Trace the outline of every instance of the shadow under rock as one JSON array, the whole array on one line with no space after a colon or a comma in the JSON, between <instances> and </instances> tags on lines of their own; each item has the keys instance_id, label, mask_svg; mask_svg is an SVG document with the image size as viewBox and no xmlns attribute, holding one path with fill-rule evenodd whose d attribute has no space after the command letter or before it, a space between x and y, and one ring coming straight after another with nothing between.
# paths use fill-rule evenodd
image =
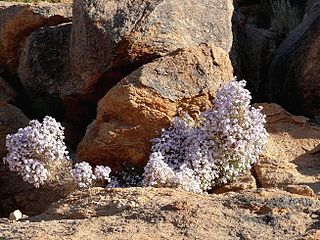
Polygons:
<instances>
[{"instance_id":1,"label":"shadow under rock","mask_svg":"<svg viewBox=\"0 0 320 240\"><path fill-rule=\"evenodd\" d=\"M297 166L297 171L303 175L308 176L314 177L319 181L307 183L303 183L304 185L308 185L314 192L317 196L320 192L320 145L316 146L313 150L309 151L304 154L301 155L293 161L291 162Z\"/></svg>"},{"instance_id":2,"label":"shadow under rock","mask_svg":"<svg viewBox=\"0 0 320 240\"><path fill-rule=\"evenodd\" d=\"M310 151L306 152L306 153L301 155L292 162L293 163L297 166L297 169L301 174L309 176L314 176L319 178L320 181L320 145L317 146L317 147Z\"/></svg>"}]
</instances>

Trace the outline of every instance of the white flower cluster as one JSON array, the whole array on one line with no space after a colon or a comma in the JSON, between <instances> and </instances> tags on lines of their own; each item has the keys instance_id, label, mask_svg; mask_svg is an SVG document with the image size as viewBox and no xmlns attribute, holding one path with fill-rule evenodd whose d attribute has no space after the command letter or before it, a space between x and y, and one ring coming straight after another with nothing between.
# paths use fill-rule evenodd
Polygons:
<instances>
[{"instance_id":1,"label":"white flower cluster","mask_svg":"<svg viewBox=\"0 0 320 240\"><path fill-rule=\"evenodd\" d=\"M261 114L261 109L252 108L250 105L251 96L249 91L244 88L246 83L244 80L239 82L235 79L219 89L214 100L214 108L204 112L194 120L187 114L181 118L174 118L169 129L163 130L161 136L153 140L152 154L145 168L144 179L143 184L151 186L176 187L195 192L204 192L211 189L213 186L226 183L233 179L241 173L250 169L252 164L256 162L258 157L267 141L267 133L264 126L265 122L265 115Z\"/></svg>"},{"instance_id":2,"label":"white flower cluster","mask_svg":"<svg viewBox=\"0 0 320 240\"><path fill-rule=\"evenodd\" d=\"M9 165L10 170L15 171L22 176L24 180L32 184L36 187L46 184L48 181L52 181L56 178L55 173L51 172L49 168L56 164L53 163L60 162L64 165L69 165L70 160L68 156L68 152L64 143L64 137L63 128L53 117L46 116L41 124L39 121L35 120L30 121L29 126L24 128L20 128L16 134L7 135L6 140L6 146L8 150L7 156L2 160Z\"/></svg>"},{"instance_id":3,"label":"white flower cluster","mask_svg":"<svg viewBox=\"0 0 320 240\"><path fill-rule=\"evenodd\" d=\"M76 184L81 188L88 188L92 186L95 181L110 181L109 174L111 173L111 169L109 167L100 165L95 167L94 173L93 174L92 168L90 164L86 162L79 162L81 163L76 163L74 167L71 171L73 177Z\"/></svg>"},{"instance_id":4,"label":"white flower cluster","mask_svg":"<svg viewBox=\"0 0 320 240\"><path fill-rule=\"evenodd\" d=\"M100 166L96 166L93 175L92 168L88 163L84 162L76 164L74 169L72 169L72 162L69 158L67 148L64 142L64 128L53 117L46 116L41 124L38 120L32 120L27 127L19 129L17 134L7 135L6 142L8 153L3 162L8 164L11 171L15 171L22 176L23 180L32 184L37 188L42 185L57 186L74 182L80 187L90 187L94 183L99 182L110 181L109 175L111 171L110 167Z\"/></svg>"}]
</instances>

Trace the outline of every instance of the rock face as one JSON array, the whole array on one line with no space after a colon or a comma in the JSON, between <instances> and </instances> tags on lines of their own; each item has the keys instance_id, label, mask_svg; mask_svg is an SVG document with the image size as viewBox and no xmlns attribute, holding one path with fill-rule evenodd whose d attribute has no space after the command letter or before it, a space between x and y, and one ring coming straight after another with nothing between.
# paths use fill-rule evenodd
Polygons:
<instances>
[{"instance_id":1,"label":"rock face","mask_svg":"<svg viewBox=\"0 0 320 240\"><path fill-rule=\"evenodd\" d=\"M58 24L71 21L71 4L59 4L39 3L35 5L16 3L1 2L0 5L0 65L3 65L6 70L15 75L18 66L19 58L21 51L22 51L25 40L32 31L43 26L58 25Z\"/></svg>"},{"instance_id":2,"label":"rock face","mask_svg":"<svg viewBox=\"0 0 320 240\"><path fill-rule=\"evenodd\" d=\"M213 45L203 44L199 46L177 51L167 56L160 58L153 62L145 65L135 71L110 90L99 102L97 112L97 118L88 128L85 136L78 146L77 155L79 161L84 160L94 164L106 164L116 168L125 163L142 166L147 162L150 146L150 140L155 137L162 128L168 126L171 119L180 109L191 112L198 112L209 106L217 88L224 82L229 81L232 77L232 67L228 55L224 50Z\"/></svg>"},{"instance_id":3,"label":"rock face","mask_svg":"<svg viewBox=\"0 0 320 240\"><path fill-rule=\"evenodd\" d=\"M280 40L276 33L274 33L266 29L258 28L250 24L246 24L244 31L242 35L243 37L240 42L240 50L239 54L241 59L241 77L245 79L248 84L247 86L256 101L265 100L265 88L267 85L268 75L268 71L275 52L279 44Z\"/></svg>"},{"instance_id":4,"label":"rock face","mask_svg":"<svg viewBox=\"0 0 320 240\"><path fill-rule=\"evenodd\" d=\"M83 239L177 239L205 239L220 240L243 239L282 239L286 240L295 239L319 239L318 220L320 203L317 199L299 196L281 191L270 190L248 191L240 193L231 193L219 195L199 195L171 189L135 188L104 190L106 189L95 188L88 191L77 192L72 194L65 199L52 205L46 213L33 218L29 218L30 222L10 223L0 222L0 230L2 237L10 239L64 239L67 235L70 240Z\"/></svg>"},{"instance_id":5,"label":"rock face","mask_svg":"<svg viewBox=\"0 0 320 240\"><path fill-rule=\"evenodd\" d=\"M0 106L0 174L0 216L9 216L9 213L17 208L23 211L24 213L33 215L41 213L47 208L50 203L59 199L60 195L52 191L38 189L34 189L34 187L22 181L21 177L10 171L8 167L3 164L2 158L7 154L5 142L6 136L8 134L16 133L19 128L24 127L28 124L29 120L18 108L9 104L1 103Z\"/></svg>"},{"instance_id":6,"label":"rock face","mask_svg":"<svg viewBox=\"0 0 320 240\"><path fill-rule=\"evenodd\" d=\"M303 22L293 31L291 32L280 46L270 68L268 88L269 99L273 102L281 103L285 108L292 112L300 114L305 114L313 117L314 116L320 115L320 84L319 80L320 68L319 69L320 59L320 1L318 1L304 18Z\"/></svg>"},{"instance_id":7,"label":"rock face","mask_svg":"<svg viewBox=\"0 0 320 240\"><path fill-rule=\"evenodd\" d=\"M69 66L69 48L71 27L71 23L67 23L56 26L43 27L36 30L27 38L25 48L21 55L18 70L18 75L24 87L29 95L33 98L40 94L53 95L59 95L61 87L64 85L68 76Z\"/></svg>"},{"instance_id":8,"label":"rock face","mask_svg":"<svg viewBox=\"0 0 320 240\"><path fill-rule=\"evenodd\" d=\"M25 90L28 96L32 101L33 107L38 116L50 115L62 118L64 114L64 110L62 106L61 95L61 89L68 80L70 71L69 58L69 47L71 27L71 23L67 23L56 26L44 27L37 29L27 38L24 50L21 55L18 70L18 75Z\"/></svg>"},{"instance_id":9,"label":"rock face","mask_svg":"<svg viewBox=\"0 0 320 240\"><path fill-rule=\"evenodd\" d=\"M287 112L278 105L274 104L263 104L264 112L267 116L267 130L269 134L269 139L266 151L258 163L254 168L257 180L257 185L264 188L275 187L286 189L287 191L299 194L306 195L320 194L320 167L319 163L320 151L320 125L310 122L309 123L307 118L299 116L294 116Z\"/></svg>"},{"instance_id":10,"label":"rock face","mask_svg":"<svg viewBox=\"0 0 320 240\"><path fill-rule=\"evenodd\" d=\"M74 77L71 86L65 91L69 94L78 93L87 93L94 90L102 74L109 71L114 74L108 74L108 82L119 82L118 74L127 74L141 65L175 50L203 43L213 43L229 52L232 46L232 26L231 22L233 11L233 2L229 0L187 0L183 2L175 0L140 0L136 1L120 0L83 0L74 0L73 23L71 47L70 51L72 67Z\"/></svg>"}]
</instances>

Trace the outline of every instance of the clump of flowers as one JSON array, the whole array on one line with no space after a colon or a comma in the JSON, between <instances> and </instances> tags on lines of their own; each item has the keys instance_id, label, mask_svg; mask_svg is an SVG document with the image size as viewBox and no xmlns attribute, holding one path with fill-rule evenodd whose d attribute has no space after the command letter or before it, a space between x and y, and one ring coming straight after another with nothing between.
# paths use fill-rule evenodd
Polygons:
<instances>
[{"instance_id":1,"label":"clump of flowers","mask_svg":"<svg viewBox=\"0 0 320 240\"><path fill-rule=\"evenodd\" d=\"M264 126L265 122L265 116L261 112L261 108L257 109L250 106L251 95L249 91L244 88L246 83L244 80L239 82L234 79L218 90L214 102L214 108L207 110L199 115L195 120L188 115L174 118L171 125L167 130L163 130L160 137L153 140L152 154L145 168L143 185L169 187L176 187L195 192L204 192L209 190L214 186L226 183L232 180L245 171L250 170L252 165L256 162L258 157L267 141L267 133Z\"/></svg>"},{"instance_id":2,"label":"clump of flowers","mask_svg":"<svg viewBox=\"0 0 320 240\"><path fill-rule=\"evenodd\" d=\"M61 180L64 176L65 170L71 168L71 163L67 149L64 143L64 137L63 128L53 117L46 116L41 124L39 121L35 120L30 121L29 126L24 128L20 128L16 134L7 135L6 140L6 146L8 150L8 154L4 158L4 162L8 164L10 169L11 170L16 172L23 177L23 179L37 187L46 183L52 183Z\"/></svg>"},{"instance_id":3,"label":"clump of flowers","mask_svg":"<svg viewBox=\"0 0 320 240\"><path fill-rule=\"evenodd\" d=\"M79 162L81 163L76 163L74 167L71 171L73 177L76 184L81 188L88 188L92 186L94 182L98 181L102 181L102 182L106 181L110 182L109 174L111 173L111 169L109 167L100 165L95 167L94 173L90 164L86 162Z\"/></svg>"},{"instance_id":4,"label":"clump of flowers","mask_svg":"<svg viewBox=\"0 0 320 240\"><path fill-rule=\"evenodd\" d=\"M60 123L50 116L46 116L41 124L38 120L31 120L28 126L19 129L17 133L7 135L6 140L6 146L9 153L4 158L4 163L8 164L10 170L18 173L23 179L23 180L32 184L37 188L44 185L51 187L55 187L72 183L76 183L80 187L89 187L94 183L100 181L109 181L109 175L111 171L110 167L96 166L95 170L93 175L91 166L85 162L76 164L74 169L72 169L72 161L69 156L64 140L64 129Z\"/></svg>"}]
</instances>

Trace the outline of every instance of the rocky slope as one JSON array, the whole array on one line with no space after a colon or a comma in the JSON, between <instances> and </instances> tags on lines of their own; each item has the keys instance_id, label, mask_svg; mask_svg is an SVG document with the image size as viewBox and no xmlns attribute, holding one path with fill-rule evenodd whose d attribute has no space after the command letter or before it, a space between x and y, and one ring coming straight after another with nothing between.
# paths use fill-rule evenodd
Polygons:
<instances>
[{"instance_id":1,"label":"rocky slope","mask_svg":"<svg viewBox=\"0 0 320 240\"><path fill-rule=\"evenodd\" d=\"M259 189L255 191L248 191L240 193L231 193L219 195L199 195L171 189L137 188L103 190L98 187L87 191L75 192L64 199L52 205L44 214L30 219L30 222L23 222L9 223L4 220L0 223L0 238L5 239L111 239L210 239L214 240L251 239L259 239L263 240L270 239L319 239L320 235L319 210L320 202L314 198L304 197L280 191Z\"/></svg>"}]
</instances>

